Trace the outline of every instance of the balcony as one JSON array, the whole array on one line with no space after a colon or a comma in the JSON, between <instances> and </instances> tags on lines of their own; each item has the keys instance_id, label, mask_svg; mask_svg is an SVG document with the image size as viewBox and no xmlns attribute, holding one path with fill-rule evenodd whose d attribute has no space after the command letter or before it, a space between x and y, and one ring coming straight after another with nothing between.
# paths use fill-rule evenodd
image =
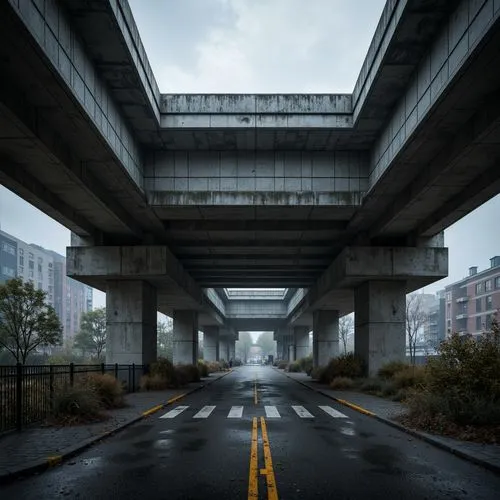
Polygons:
<instances>
[{"instance_id":1,"label":"balcony","mask_svg":"<svg viewBox=\"0 0 500 500\"><path fill-rule=\"evenodd\" d=\"M465 297L460 297L456 299L456 302L459 303L463 303L468 301L469 299L469 297L467 296L463 296Z\"/></svg>"}]
</instances>

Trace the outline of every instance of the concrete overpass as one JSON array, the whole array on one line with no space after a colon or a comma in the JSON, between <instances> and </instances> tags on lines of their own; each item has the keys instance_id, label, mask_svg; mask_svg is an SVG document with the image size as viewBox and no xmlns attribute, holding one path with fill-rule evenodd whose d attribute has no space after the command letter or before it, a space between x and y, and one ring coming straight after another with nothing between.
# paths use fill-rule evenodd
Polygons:
<instances>
[{"instance_id":1,"label":"concrete overpass","mask_svg":"<svg viewBox=\"0 0 500 500\"><path fill-rule=\"evenodd\" d=\"M198 325L232 329L214 289L233 287L285 287L299 291L287 305L286 326L312 322L316 365L336 354L339 314L356 311L355 350L365 359L372 373L386 360L404 356L405 294L447 275L447 254L441 231L500 191L499 146L499 0L388 0L352 94L334 95L166 95L159 92L127 0L86 1L8 0L0 5L0 182L72 230L74 236L68 252L68 275L107 292L110 361L151 361L155 356L155 310L174 315L177 361L191 361L197 356L196 333Z\"/></svg>"}]
</instances>

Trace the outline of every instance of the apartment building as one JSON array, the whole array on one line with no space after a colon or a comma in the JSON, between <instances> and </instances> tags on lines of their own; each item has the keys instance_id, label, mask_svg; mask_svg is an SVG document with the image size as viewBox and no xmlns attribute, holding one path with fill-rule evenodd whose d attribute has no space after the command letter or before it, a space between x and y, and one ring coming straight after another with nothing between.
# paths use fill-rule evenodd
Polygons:
<instances>
[{"instance_id":1,"label":"apartment building","mask_svg":"<svg viewBox=\"0 0 500 500\"><path fill-rule=\"evenodd\" d=\"M92 310L93 304L92 288L74 280L66 276L66 257L35 244L29 244L0 230L0 283L4 282L17 276L25 280L31 280L37 288L47 292L47 301L54 307L63 327L63 337L65 341L72 339L79 330L82 313Z\"/></svg>"},{"instance_id":2,"label":"apartment building","mask_svg":"<svg viewBox=\"0 0 500 500\"><path fill-rule=\"evenodd\" d=\"M479 272L477 266L470 267L468 276L462 280L449 285L445 289L445 327L447 335L454 332L478 335L490 328L492 318L500 309L500 255L490 258L490 267Z\"/></svg>"}]
</instances>

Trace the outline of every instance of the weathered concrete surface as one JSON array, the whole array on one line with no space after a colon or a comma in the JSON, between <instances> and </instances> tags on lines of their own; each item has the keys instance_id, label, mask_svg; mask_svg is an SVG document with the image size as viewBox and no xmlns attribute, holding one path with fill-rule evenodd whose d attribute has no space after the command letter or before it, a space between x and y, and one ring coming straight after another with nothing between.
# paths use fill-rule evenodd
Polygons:
<instances>
[{"instance_id":1,"label":"weathered concrete surface","mask_svg":"<svg viewBox=\"0 0 500 500\"><path fill-rule=\"evenodd\" d=\"M203 329L204 338L203 336L203 359L207 361L212 362L219 361L219 327L215 326L205 326Z\"/></svg>"},{"instance_id":2,"label":"weathered concrete surface","mask_svg":"<svg viewBox=\"0 0 500 500\"><path fill-rule=\"evenodd\" d=\"M369 376L375 376L381 366L390 361L403 361L406 357L406 283L402 281L367 281L358 287L355 292L355 353L365 361Z\"/></svg>"},{"instance_id":3,"label":"weathered concrete surface","mask_svg":"<svg viewBox=\"0 0 500 500\"><path fill-rule=\"evenodd\" d=\"M309 355L310 351L309 334L310 328L306 326L295 326L293 330L294 334L295 359L300 359L305 357Z\"/></svg>"},{"instance_id":4,"label":"weathered concrete surface","mask_svg":"<svg viewBox=\"0 0 500 500\"><path fill-rule=\"evenodd\" d=\"M316 367L325 367L331 359L337 357L339 353L339 310L316 310L313 314L313 365Z\"/></svg>"},{"instance_id":5,"label":"weathered concrete surface","mask_svg":"<svg viewBox=\"0 0 500 500\"><path fill-rule=\"evenodd\" d=\"M173 316L173 337L174 341L173 360L173 364L196 364L198 359L198 312L189 310L175 310Z\"/></svg>"},{"instance_id":6,"label":"weathered concrete surface","mask_svg":"<svg viewBox=\"0 0 500 500\"><path fill-rule=\"evenodd\" d=\"M148 283L140 280L118 281L108 280L106 294L106 363L146 365L156 360L157 350L157 304L156 289Z\"/></svg>"}]
</instances>

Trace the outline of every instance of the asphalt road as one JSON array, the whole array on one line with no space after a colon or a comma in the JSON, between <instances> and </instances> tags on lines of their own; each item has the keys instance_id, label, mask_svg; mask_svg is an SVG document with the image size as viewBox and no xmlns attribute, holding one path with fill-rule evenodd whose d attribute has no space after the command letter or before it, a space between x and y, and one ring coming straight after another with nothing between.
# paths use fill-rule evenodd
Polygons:
<instances>
[{"instance_id":1,"label":"asphalt road","mask_svg":"<svg viewBox=\"0 0 500 500\"><path fill-rule=\"evenodd\" d=\"M15 499L32 500L64 498L93 499L242 499L246 498L275 499L430 499L500 499L500 477L335 402L302 386L269 367L249 366L238 368L222 379L93 447L74 459L37 476L26 478L0 488L0 500Z\"/></svg>"}]
</instances>

